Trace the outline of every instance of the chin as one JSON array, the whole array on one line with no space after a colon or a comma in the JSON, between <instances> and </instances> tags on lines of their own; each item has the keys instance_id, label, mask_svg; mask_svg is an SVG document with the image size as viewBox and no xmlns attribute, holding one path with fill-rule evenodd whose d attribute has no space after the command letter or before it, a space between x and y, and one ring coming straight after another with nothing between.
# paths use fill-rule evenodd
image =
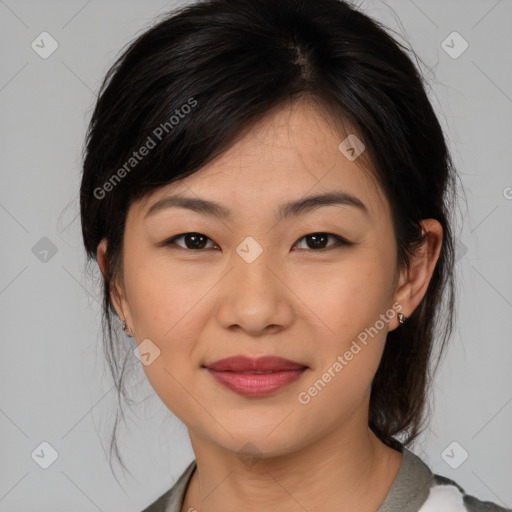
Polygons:
<instances>
[{"instance_id":1,"label":"chin","mask_svg":"<svg viewBox=\"0 0 512 512\"><path fill-rule=\"evenodd\" d=\"M246 457L255 459L262 458L269 458L282 456L294 451L299 448L298 443L295 443L293 439L290 439L289 431L278 434L275 429L269 437L268 433L273 429L265 429L255 432L253 428L242 429L239 424L238 429L230 429L228 425L226 428L231 435L224 433L223 439L214 439L215 444L233 453L242 459Z\"/></svg>"}]
</instances>

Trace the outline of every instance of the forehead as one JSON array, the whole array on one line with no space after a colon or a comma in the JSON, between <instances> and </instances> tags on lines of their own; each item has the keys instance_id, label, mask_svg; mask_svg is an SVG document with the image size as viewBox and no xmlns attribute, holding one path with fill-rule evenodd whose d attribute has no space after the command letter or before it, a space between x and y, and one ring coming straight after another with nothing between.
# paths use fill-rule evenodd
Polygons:
<instances>
[{"instance_id":1,"label":"forehead","mask_svg":"<svg viewBox=\"0 0 512 512\"><path fill-rule=\"evenodd\" d=\"M335 126L331 118L321 106L307 101L300 101L275 110L266 115L242 134L226 151L192 175L151 192L136 205L137 214L144 215L154 203L170 194L179 194L191 197L210 199L223 204L234 210L255 209L260 204L278 204L301 197L336 191L344 191L361 199L373 219L389 217L389 208L383 192L377 182L371 169L362 167L368 163L368 158L351 161L345 152L339 149L340 144L349 134L340 132L339 126Z\"/></svg>"}]
</instances>

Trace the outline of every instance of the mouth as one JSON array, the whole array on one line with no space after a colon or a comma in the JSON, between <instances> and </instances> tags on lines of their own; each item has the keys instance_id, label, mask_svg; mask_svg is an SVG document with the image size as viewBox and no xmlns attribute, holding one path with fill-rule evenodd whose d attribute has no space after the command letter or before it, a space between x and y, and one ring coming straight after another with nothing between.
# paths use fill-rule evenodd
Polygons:
<instances>
[{"instance_id":1,"label":"mouth","mask_svg":"<svg viewBox=\"0 0 512 512\"><path fill-rule=\"evenodd\" d=\"M257 358L251 357L242 354L240 355L232 356L208 363L202 366L218 371L231 371L239 373L267 373L290 370L295 370L307 367L307 365L290 360L282 357L274 356L261 356Z\"/></svg>"},{"instance_id":2,"label":"mouth","mask_svg":"<svg viewBox=\"0 0 512 512\"><path fill-rule=\"evenodd\" d=\"M264 356L256 359L241 355L219 360L202 366L217 382L234 392L244 396L264 396L275 393L300 379L309 368L308 366L286 359L274 356Z\"/></svg>"}]
</instances>

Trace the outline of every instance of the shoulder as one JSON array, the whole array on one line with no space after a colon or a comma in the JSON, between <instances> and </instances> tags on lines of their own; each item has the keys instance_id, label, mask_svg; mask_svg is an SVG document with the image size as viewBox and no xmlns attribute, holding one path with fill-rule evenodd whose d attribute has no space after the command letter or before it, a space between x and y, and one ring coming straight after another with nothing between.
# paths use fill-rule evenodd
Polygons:
<instances>
[{"instance_id":1,"label":"shoulder","mask_svg":"<svg viewBox=\"0 0 512 512\"><path fill-rule=\"evenodd\" d=\"M512 509L487 501L483 501L466 493L464 488L452 479L432 472L428 465L416 454L401 445L400 450L404 454L401 467L390 490L378 512L395 512L399 510L406 512L512 512Z\"/></svg>"},{"instance_id":2,"label":"shoulder","mask_svg":"<svg viewBox=\"0 0 512 512\"><path fill-rule=\"evenodd\" d=\"M170 496L172 489L170 489L162 495L156 500L154 501L147 507L140 512L167 512L169 500L170 500Z\"/></svg>"},{"instance_id":3,"label":"shoulder","mask_svg":"<svg viewBox=\"0 0 512 512\"><path fill-rule=\"evenodd\" d=\"M193 473L196 467L196 460L194 459L185 469L172 487L142 511L140 512L180 512L187 487Z\"/></svg>"},{"instance_id":4,"label":"shoulder","mask_svg":"<svg viewBox=\"0 0 512 512\"><path fill-rule=\"evenodd\" d=\"M438 474L434 474L433 479L428 498L420 509L419 512L496 512L512 512L511 508L504 508L492 502L486 501L482 501L473 496L466 494L464 489L453 480Z\"/></svg>"}]
</instances>

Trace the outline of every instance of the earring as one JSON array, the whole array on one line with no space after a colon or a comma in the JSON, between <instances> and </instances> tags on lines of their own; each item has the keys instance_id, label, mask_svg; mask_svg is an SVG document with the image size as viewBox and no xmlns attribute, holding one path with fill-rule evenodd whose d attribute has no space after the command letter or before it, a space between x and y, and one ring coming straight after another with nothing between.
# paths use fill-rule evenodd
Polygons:
<instances>
[{"instance_id":1,"label":"earring","mask_svg":"<svg viewBox=\"0 0 512 512\"><path fill-rule=\"evenodd\" d=\"M397 316L398 316L398 320L400 325L403 325L407 319L404 314L400 312Z\"/></svg>"},{"instance_id":2,"label":"earring","mask_svg":"<svg viewBox=\"0 0 512 512\"><path fill-rule=\"evenodd\" d=\"M126 331L127 327L130 331L131 330L127 325L126 320L123 320L122 324L122 328L125 333L130 337L134 337L127 332Z\"/></svg>"}]
</instances>

